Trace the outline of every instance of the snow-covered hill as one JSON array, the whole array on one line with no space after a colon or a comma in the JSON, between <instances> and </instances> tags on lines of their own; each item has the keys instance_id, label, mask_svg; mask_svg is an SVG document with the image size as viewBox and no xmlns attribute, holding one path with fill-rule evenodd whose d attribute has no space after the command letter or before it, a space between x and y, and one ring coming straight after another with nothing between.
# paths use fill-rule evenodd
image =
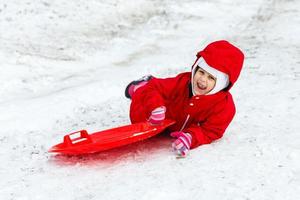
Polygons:
<instances>
[{"instance_id":1,"label":"snow-covered hill","mask_svg":"<svg viewBox=\"0 0 300 200\"><path fill-rule=\"evenodd\" d=\"M82 200L95 199L244 199L294 200L300 198L300 143L298 118L300 111L300 27L300 2L295 0L255 0L251 1L235 0L184 0L180 1L160 0L110 0L68 1L48 0L32 1L2 0L0 4L0 148L0 199L78 199ZM220 141L194 149L186 159L176 159L170 148L171 138L159 136L137 144L85 157L72 157L54 156L47 153L48 148L59 142L65 134L82 129L92 132L129 123L128 112L130 102L124 98L124 89L127 83L146 74L167 77L189 69L194 60L196 52L210 42L225 38L243 49L246 59L243 71L232 91L237 107L236 117Z\"/></svg>"}]
</instances>

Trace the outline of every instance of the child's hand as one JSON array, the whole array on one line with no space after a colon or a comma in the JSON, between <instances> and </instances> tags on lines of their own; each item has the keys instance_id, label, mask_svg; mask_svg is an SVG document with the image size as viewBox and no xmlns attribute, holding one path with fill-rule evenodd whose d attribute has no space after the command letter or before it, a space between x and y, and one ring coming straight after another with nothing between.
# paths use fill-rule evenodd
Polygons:
<instances>
[{"instance_id":1,"label":"child's hand","mask_svg":"<svg viewBox=\"0 0 300 200\"><path fill-rule=\"evenodd\" d=\"M172 147L173 149L177 154L178 155L182 157L185 157L190 149L192 138L192 137L189 133L185 133L181 131L177 131L179 132L173 132L172 131L171 136L177 138L172 144Z\"/></svg>"},{"instance_id":2,"label":"child's hand","mask_svg":"<svg viewBox=\"0 0 300 200\"><path fill-rule=\"evenodd\" d=\"M166 107L164 106L160 106L162 107L159 107L155 109L151 112L151 115L149 119L149 123L152 125L160 125L163 121L165 119Z\"/></svg>"}]
</instances>

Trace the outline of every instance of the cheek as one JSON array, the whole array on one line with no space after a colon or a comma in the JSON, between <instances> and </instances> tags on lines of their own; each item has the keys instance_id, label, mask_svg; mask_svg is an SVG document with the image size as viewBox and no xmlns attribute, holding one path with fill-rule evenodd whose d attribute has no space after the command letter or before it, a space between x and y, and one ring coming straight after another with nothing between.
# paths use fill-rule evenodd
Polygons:
<instances>
[{"instance_id":1,"label":"cheek","mask_svg":"<svg viewBox=\"0 0 300 200\"><path fill-rule=\"evenodd\" d=\"M217 81L213 81L213 80L209 82L209 86L212 88L215 86L216 82Z\"/></svg>"},{"instance_id":2,"label":"cheek","mask_svg":"<svg viewBox=\"0 0 300 200\"><path fill-rule=\"evenodd\" d=\"M197 74L195 74L193 78L193 83L197 82L198 78L199 78Z\"/></svg>"}]
</instances>

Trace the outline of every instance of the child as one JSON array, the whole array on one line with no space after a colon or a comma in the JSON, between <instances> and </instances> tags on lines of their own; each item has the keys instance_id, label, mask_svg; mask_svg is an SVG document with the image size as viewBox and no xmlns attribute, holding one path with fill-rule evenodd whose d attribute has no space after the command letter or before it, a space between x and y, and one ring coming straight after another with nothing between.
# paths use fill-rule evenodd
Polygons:
<instances>
[{"instance_id":1,"label":"child","mask_svg":"<svg viewBox=\"0 0 300 200\"><path fill-rule=\"evenodd\" d=\"M177 138L172 146L179 156L186 156L189 150L204 144L208 144L217 139L221 138L235 115L235 107L234 102L229 90L236 81L240 73L244 60L244 56L241 50L226 41L221 41L216 41L210 44L201 51L197 53L197 58L192 67L191 72L181 73L175 77L162 79L150 76L146 76L141 79L131 82L127 87L125 91L126 97L131 98L130 115L131 122L134 123L148 120L151 124L156 125L161 123L165 118L175 120L176 124L170 127L171 136Z\"/></svg>"}]
</instances>

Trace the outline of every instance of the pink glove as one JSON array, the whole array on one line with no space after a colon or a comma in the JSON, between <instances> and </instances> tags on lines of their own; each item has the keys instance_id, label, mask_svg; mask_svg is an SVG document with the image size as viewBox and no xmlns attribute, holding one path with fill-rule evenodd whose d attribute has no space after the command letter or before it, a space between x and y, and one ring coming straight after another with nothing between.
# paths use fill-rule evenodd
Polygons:
<instances>
[{"instance_id":1,"label":"pink glove","mask_svg":"<svg viewBox=\"0 0 300 200\"><path fill-rule=\"evenodd\" d=\"M149 121L151 125L158 125L162 123L165 118L166 108L165 106L160 106L162 107L159 107L155 109L151 112L151 115L148 121Z\"/></svg>"},{"instance_id":2,"label":"pink glove","mask_svg":"<svg viewBox=\"0 0 300 200\"><path fill-rule=\"evenodd\" d=\"M189 133L185 133L181 131L177 131L179 132L173 132L172 131L171 136L177 138L172 144L173 150L180 156L185 157L190 149L192 138L192 137Z\"/></svg>"}]
</instances>

